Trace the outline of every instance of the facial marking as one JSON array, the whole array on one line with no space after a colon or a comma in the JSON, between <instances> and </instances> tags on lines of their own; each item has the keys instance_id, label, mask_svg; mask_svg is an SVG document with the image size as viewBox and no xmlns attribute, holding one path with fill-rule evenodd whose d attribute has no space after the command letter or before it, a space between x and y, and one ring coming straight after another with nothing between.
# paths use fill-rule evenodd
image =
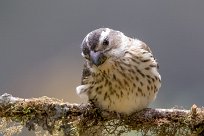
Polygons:
<instances>
[{"instance_id":1,"label":"facial marking","mask_svg":"<svg viewBox=\"0 0 204 136\"><path fill-rule=\"evenodd\" d=\"M107 27L104 32L103 30L102 32L99 40L102 45L104 39L109 35L110 31L109 27L108 29Z\"/></svg>"},{"instance_id":2,"label":"facial marking","mask_svg":"<svg viewBox=\"0 0 204 136\"><path fill-rule=\"evenodd\" d=\"M85 39L86 42L89 47L89 45L88 38L90 34L91 33L87 34L87 35Z\"/></svg>"}]
</instances>

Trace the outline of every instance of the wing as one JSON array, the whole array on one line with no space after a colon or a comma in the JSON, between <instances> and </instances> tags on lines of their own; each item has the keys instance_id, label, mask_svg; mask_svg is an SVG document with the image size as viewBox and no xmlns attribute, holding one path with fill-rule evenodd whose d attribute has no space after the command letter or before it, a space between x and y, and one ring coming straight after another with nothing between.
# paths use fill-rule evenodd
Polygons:
<instances>
[{"instance_id":1,"label":"wing","mask_svg":"<svg viewBox=\"0 0 204 136\"><path fill-rule=\"evenodd\" d=\"M148 45L143 42L142 41L141 48L149 52L149 53L153 53L152 52Z\"/></svg>"},{"instance_id":2,"label":"wing","mask_svg":"<svg viewBox=\"0 0 204 136\"><path fill-rule=\"evenodd\" d=\"M88 82L88 78L89 78L91 74L91 70L90 72L87 62L85 62L84 65L84 67L82 72L81 85L80 84L77 88L76 86L76 91L79 96L83 98L88 96L86 94L87 92L89 87Z\"/></svg>"},{"instance_id":3,"label":"wing","mask_svg":"<svg viewBox=\"0 0 204 136\"><path fill-rule=\"evenodd\" d=\"M84 85L88 83L88 81L87 81L89 76L91 75L91 71L89 70L87 62L85 62L84 65L83 71L82 72L81 85Z\"/></svg>"},{"instance_id":4,"label":"wing","mask_svg":"<svg viewBox=\"0 0 204 136\"><path fill-rule=\"evenodd\" d=\"M148 45L147 45L143 42L142 41L141 48L152 54L152 52ZM153 66L157 67L157 69L159 69L159 65L156 60L154 57L154 65L150 65Z\"/></svg>"},{"instance_id":5,"label":"wing","mask_svg":"<svg viewBox=\"0 0 204 136\"><path fill-rule=\"evenodd\" d=\"M135 54L131 56L133 56L133 59L135 55L136 60L137 59L138 59L143 62L148 62L143 64L149 64L151 68L152 67L156 67L159 68L159 66L156 60L153 56L153 54L149 46L143 42L139 40L135 39L136 40L135 45L136 43L136 46L132 46L131 51L132 54Z\"/></svg>"}]
</instances>

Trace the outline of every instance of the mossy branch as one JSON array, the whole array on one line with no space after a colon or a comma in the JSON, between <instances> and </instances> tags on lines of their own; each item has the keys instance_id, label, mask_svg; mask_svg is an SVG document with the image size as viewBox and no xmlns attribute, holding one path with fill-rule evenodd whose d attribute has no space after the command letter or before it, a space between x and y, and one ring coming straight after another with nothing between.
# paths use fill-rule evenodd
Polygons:
<instances>
[{"instance_id":1,"label":"mossy branch","mask_svg":"<svg viewBox=\"0 0 204 136\"><path fill-rule=\"evenodd\" d=\"M30 130L34 130L39 126L48 131L50 135L54 135L54 134L67 136L72 135L106 135L121 135L125 133L139 133L143 135L166 135L170 136L179 135L204 135L204 110L193 105L190 110L180 109L152 109L148 108L141 111L128 116L126 115L118 114L113 112L103 111L97 108L90 104L73 104L69 103L53 98L44 97L36 98L25 99L14 97L9 94L3 94L0 98L0 115L1 119L0 126L0 132L4 134L10 135L14 134L10 131L15 129L11 128L9 132L9 127L13 127L17 128L15 133L19 132L23 125Z\"/></svg>"}]
</instances>

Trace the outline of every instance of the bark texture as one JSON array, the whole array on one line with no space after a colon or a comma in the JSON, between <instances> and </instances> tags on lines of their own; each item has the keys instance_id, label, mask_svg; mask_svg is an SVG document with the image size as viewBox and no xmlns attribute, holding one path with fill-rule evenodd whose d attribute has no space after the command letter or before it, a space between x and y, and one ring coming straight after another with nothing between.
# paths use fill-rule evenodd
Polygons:
<instances>
[{"instance_id":1,"label":"bark texture","mask_svg":"<svg viewBox=\"0 0 204 136\"><path fill-rule=\"evenodd\" d=\"M59 135L72 136L78 135L82 136L91 135L95 136L114 135L125 135L128 133L135 133L143 135L152 135L161 136L166 135L170 136L179 135L200 136L204 135L204 112L203 108L199 108L195 105L192 106L190 110L180 109L154 109L148 108L130 115L129 116L112 112L103 111L95 107L91 104L74 104L66 102L53 98L43 97L26 99L15 97L9 94L4 94L0 96L0 133L7 135L11 135L22 132L21 131L24 126L30 130L37 131L36 129L40 127L48 132L47 135Z\"/></svg>"}]
</instances>

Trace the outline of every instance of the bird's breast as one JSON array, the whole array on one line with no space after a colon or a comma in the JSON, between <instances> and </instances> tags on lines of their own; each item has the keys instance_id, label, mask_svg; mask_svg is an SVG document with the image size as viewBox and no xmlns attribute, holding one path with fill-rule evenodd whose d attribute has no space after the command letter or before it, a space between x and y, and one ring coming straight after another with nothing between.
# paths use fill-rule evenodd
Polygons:
<instances>
[{"instance_id":1,"label":"bird's breast","mask_svg":"<svg viewBox=\"0 0 204 136\"><path fill-rule=\"evenodd\" d=\"M132 66L126 63L114 63L116 64L110 63L106 70L101 70L101 71L93 75L91 88L88 94L89 98L90 99L94 101L96 105L105 109L112 111L120 112L125 113L130 113L134 111L140 110L148 106L149 103L155 99L158 90L160 86L160 77L157 76L157 72L155 75L155 70L153 69L149 69L148 71L144 69L139 69Z\"/></svg>"}]
</instances>

